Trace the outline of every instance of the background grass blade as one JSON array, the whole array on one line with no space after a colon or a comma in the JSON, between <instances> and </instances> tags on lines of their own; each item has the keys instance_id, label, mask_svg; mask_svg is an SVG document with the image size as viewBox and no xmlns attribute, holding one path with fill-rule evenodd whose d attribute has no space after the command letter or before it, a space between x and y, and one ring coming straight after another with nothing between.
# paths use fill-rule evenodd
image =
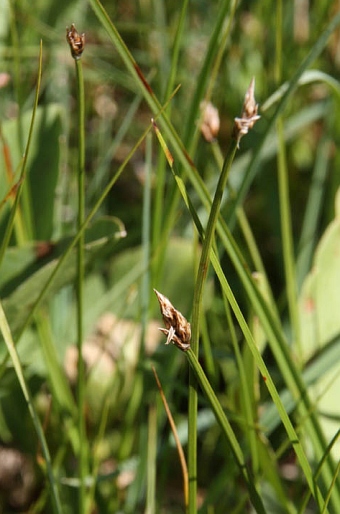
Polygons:
<instances>
[{"instance_id":1,"label":"background grass blade","mask_svg":"<svg viewBox=\"0 0 340 514\"><path fill-rule=\"evenodd\" d=\"M53 501L53 509L56 514L61 514L63 511L61 504L57 481L53 471L52 464L48 447L40 420L34 405L32 395L26 383L19 357L16 351L14 343L12 339L10 330L0 301L0 328L9 353L19 382L27 404L41 447L47 470L47 474L51 490Z\"/></svg>"}]
</instances>

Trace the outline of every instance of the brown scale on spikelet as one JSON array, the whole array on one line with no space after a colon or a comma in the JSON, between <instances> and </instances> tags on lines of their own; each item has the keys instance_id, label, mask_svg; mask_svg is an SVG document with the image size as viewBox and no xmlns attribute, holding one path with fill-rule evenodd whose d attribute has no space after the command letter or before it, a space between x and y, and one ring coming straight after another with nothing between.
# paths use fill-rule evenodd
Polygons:
<instances>
[{"instance_id":1,"label":"brown scale on spikelet","mask_svg":"<svg viewBox=\"0 0 340 514\"><path fill-rule=\"evenodd\" d=\"M75 60L80 59L80 58L84 50L85 44L85 34L79 34L76 29L74 23L73 25L72 23L71 28L66 27L66 39L70 46L72 56Z\"/></svg>"},{"instance_id":2,"label":"brown scale on spikelet","mask_svg":"<svg viewBox=\"0 0 340 514\"><path fill-rule=\"evenodd\" d=\"M163 320L166 328L159 328L159 330L167 336L166 344L172 342L179 348L184 351L188 350L190 348L191 330L190 324L180 312L174 308L169 299L154 289L154 291L158 299Z\"/></svg>"},{"instance_id":3,"label":"brown scale on spikelet","mask_svg":"<svg viewBox=\"0 0 340 514\"><path fill-rule=\"evenodd\" d=\"M234 120L233 137L237 140L237 145L239 148L239 143L241 138L248 133L248 132L254 125L256 121L260 119L260 115L257 114L258 110L258 105L255 101L254 93L255 85L255 78L253 78L246 93L242 111L242 115L241 118L235 118Z\"/></svg>"}]
</instances>

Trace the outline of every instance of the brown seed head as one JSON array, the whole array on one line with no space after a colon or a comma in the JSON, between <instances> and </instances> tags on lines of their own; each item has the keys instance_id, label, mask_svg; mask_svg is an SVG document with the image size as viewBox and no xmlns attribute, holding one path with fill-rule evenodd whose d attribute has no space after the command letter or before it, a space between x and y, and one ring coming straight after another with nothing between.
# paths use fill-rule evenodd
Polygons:
<instances>
[{"instance_id":1,"label":"brown seed head","mask_svg":"<svg viewBox=\"0 0 340 514\"><path fill-rule=\"evenodd\" d=\"M219 114L217 108L213 106L212 102L202 101L200 105L201 115L201 120L200 129L203 135L207 142L213 142L217 135L219 131L220 127L220 121Z\"/></svg>"},{"instance_id":2,"label":"brown seed head","mask_svg":"<svg viewBox=\"0 0 340 514\"><path fill-rule=\"evenodd\" d=\"M76 29L74 23L73 25L72 23L71 28L66 27L66 39L70 46L72 57L77 60L80 59L81 56L84 50L85 44L85 33L81 34L78 33Z\"/></svg>"},{"instance_id":3,"label":"brown seed head","mask_svg":"<svg viewBox=\"0 0 340 514\"><path fill-rule=\"evenodd\" d=\"M234 123L233 136L237 141L237 145L239 148L239 143L241 138L248 133L248 132L254 125L257 120L260 119L260 115L257 114L258 110L258 104L256 104L254 95L255 81L254 76L246 93L242 111L242 118L235 118Z\"/></svg>"},{"instance_id":4,"label":"brown seed head","mask_svg":"<svg viewBox=\"0 0 340 514\"><path fill-rule=\"evenodd\" d=\"M160 328L159 330L167 336L166 344L172 342L179 348L184 351L188 350L190 348L191 330L190 324L180 312L174 308L169 299L154 289L154 291L158 299L163 320L166 328Z\"/></svg>"}]
</instances>

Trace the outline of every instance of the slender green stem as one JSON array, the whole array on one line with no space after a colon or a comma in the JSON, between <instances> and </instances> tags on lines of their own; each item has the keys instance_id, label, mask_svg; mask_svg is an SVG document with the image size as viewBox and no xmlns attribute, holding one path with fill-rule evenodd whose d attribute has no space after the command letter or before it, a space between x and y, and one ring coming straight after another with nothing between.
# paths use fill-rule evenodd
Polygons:
<instances>
[{"instance_id":1,"label":"slender green stem","mask_svg":"<svg viewBox=\"0 0 340 514\"><path fill-rule=\"evenodd\" d=\"M84 271L84 233L79 238L78 245L78 269L77 292L78 301L77 303L78 349L78 382L77 386L78 394L78 424L80 445L79 452L79 475L80 479L79 502L79 514L85 513L85 479L87 471L85 445L86 438L84 413L85 391L84 363L82 355L83 331L83 293ZM85 214L84 187L85 157L85 149L84 116L85 106L83 77L81 60L76 60L77 81L78 93L78 119L79 141L78 186L78 231L84 222Z\"/></svg>"},{"instance_id":2,"label":"slender green stem","mask_svg":"<svg viewBox=\"0 0 340 514\"><path fill-rule=\"evenodd\" d=\"M199 349L199 332L201 311L203 290L207 275L210 259L210 253L212 246L220 207L228 176L237 148L237 142L233 139L231 143L221 171L214 198L212 203L205 235L203 242L194 295L192 321L192 334L191 347L194 354L197 358ZM189 513L194 514L197 510L196 500L197 492L197 382L194 373L190 370L189 381L189 406L188 431L189 435L188 444L189 495Z\"/></svg>"},{"instance_id":3,"label":"slender green stem","mask_svg":"<svg viewBox=\"0 0 340 514\"><path fill-rule=\"evenodd\" d=\"M87 473L86 431L84 414L85 394L85 378L84 361L82 356L83 336L83 294L84 272L84 233L82 233L78 240L77 251L77 266L78 270L77 277L77 336L78 358L77 394L78 412L79 453L79 478L80 482L79 495L79 514L85 514L85 503L86 497L85 480ZM85 220L85 193L84 189L85 161L85 106L84 83L81 59L75 59L76 68L77 90L78 116L78 223L78 230L80 230Z\"/></svg>"},{"instance_id":4,"label":"slender green stem","mask_svg":"<svg viewBox=\"0 0 340 514\"><path fill-rule=\"evenodd\" d=\"M196 355L198 354L199 322L200 313L202 301L203 290L206 279L209 266L210 254L214 236L222 198L225 189L228 176L237 148L237 142L233 139L231 143L224 162L216 189L210 212L203 242L202 243L202 249L197 278L194 295L194 299L192 321L192 341L191 345L193 350Z\"/></svg>"},{"instance_id":5,"label":"slender green stem","mask_svg":"<svg viewBox=\"0 0 340 514\"><path fill-rule=\"evenodd\" d=\"M264 290L266 291L266 295L269 299L269 302L273 309L273 313L278 317L279 317L271 288L263 262L250 224L244 209L242 205L239 205L236 210L237 220L248 249L255 270L263 276L264 284ZM221 166L223 165L223 158L222 153L217 141L212 144L212 151L217 164ZM228 199L233 199L236 194L230 183L227 186L229 195Z\"/></svg>"}]
</instances>

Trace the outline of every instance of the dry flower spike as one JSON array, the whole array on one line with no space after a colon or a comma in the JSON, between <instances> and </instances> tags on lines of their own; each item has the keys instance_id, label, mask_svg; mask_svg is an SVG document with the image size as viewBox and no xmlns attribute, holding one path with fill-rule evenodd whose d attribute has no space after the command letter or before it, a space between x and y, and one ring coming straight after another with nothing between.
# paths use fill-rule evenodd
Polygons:
<instances>
[{"instance_id":1,"label":"dry flower spike","mask_svg":"<svg viewBox=\"0 0 340 514\"><path fill-rule=\"evenodd\" d=\"M258 105L255 101L254 93L255 85L255 79L254 76L246 93L242 111L242 115L241 118L234 118L234 124L233 135L237 142L237 146L239 147L239 143L241 138L248 133L248 132L254 125L256 121L260 119L260 115L257 114L258 110Z\"/></svg>"},{"instance_id":2,"label":"dry flower spike","mask_svg":"<svg viewBox=\"0 0 340 514\"><path fill-rule=\"evenodd\" d=\"M85 33L81 34L78 33L76 29L74 23L73 25L72 23L71 28L66 27L66 39L70 46L72 57L77 60L80 59L81 56L84 50L85 44Z\"/></svg>"},{"instance_id":3,"label":"dry flower spike","mask_svg":"<svg viewBox=\"0 0 340 514\"><path fill-rule=\"evenodd\" d=\"M158 299L163 320L166 328L159 328L159 330L167 336L166 344L172 342L183 351L190 349L191 329L190 324L180 312L174 308L169 299L154 289L154 291Z\"/></svg>"},{"instance_id":4,"label":"dry flower spike","mask_svg":"<svg viewBox=\"0 0 340 514\"><path fill-rule=\"evenodd\" d=\"M208 142L213 142L218 134L220 127L220 121L219 114L217 108L213 106L212 102L202 101L200 105L201 115L201 120L200 129L204 138Z\"/></svg>"}]
</instances>

